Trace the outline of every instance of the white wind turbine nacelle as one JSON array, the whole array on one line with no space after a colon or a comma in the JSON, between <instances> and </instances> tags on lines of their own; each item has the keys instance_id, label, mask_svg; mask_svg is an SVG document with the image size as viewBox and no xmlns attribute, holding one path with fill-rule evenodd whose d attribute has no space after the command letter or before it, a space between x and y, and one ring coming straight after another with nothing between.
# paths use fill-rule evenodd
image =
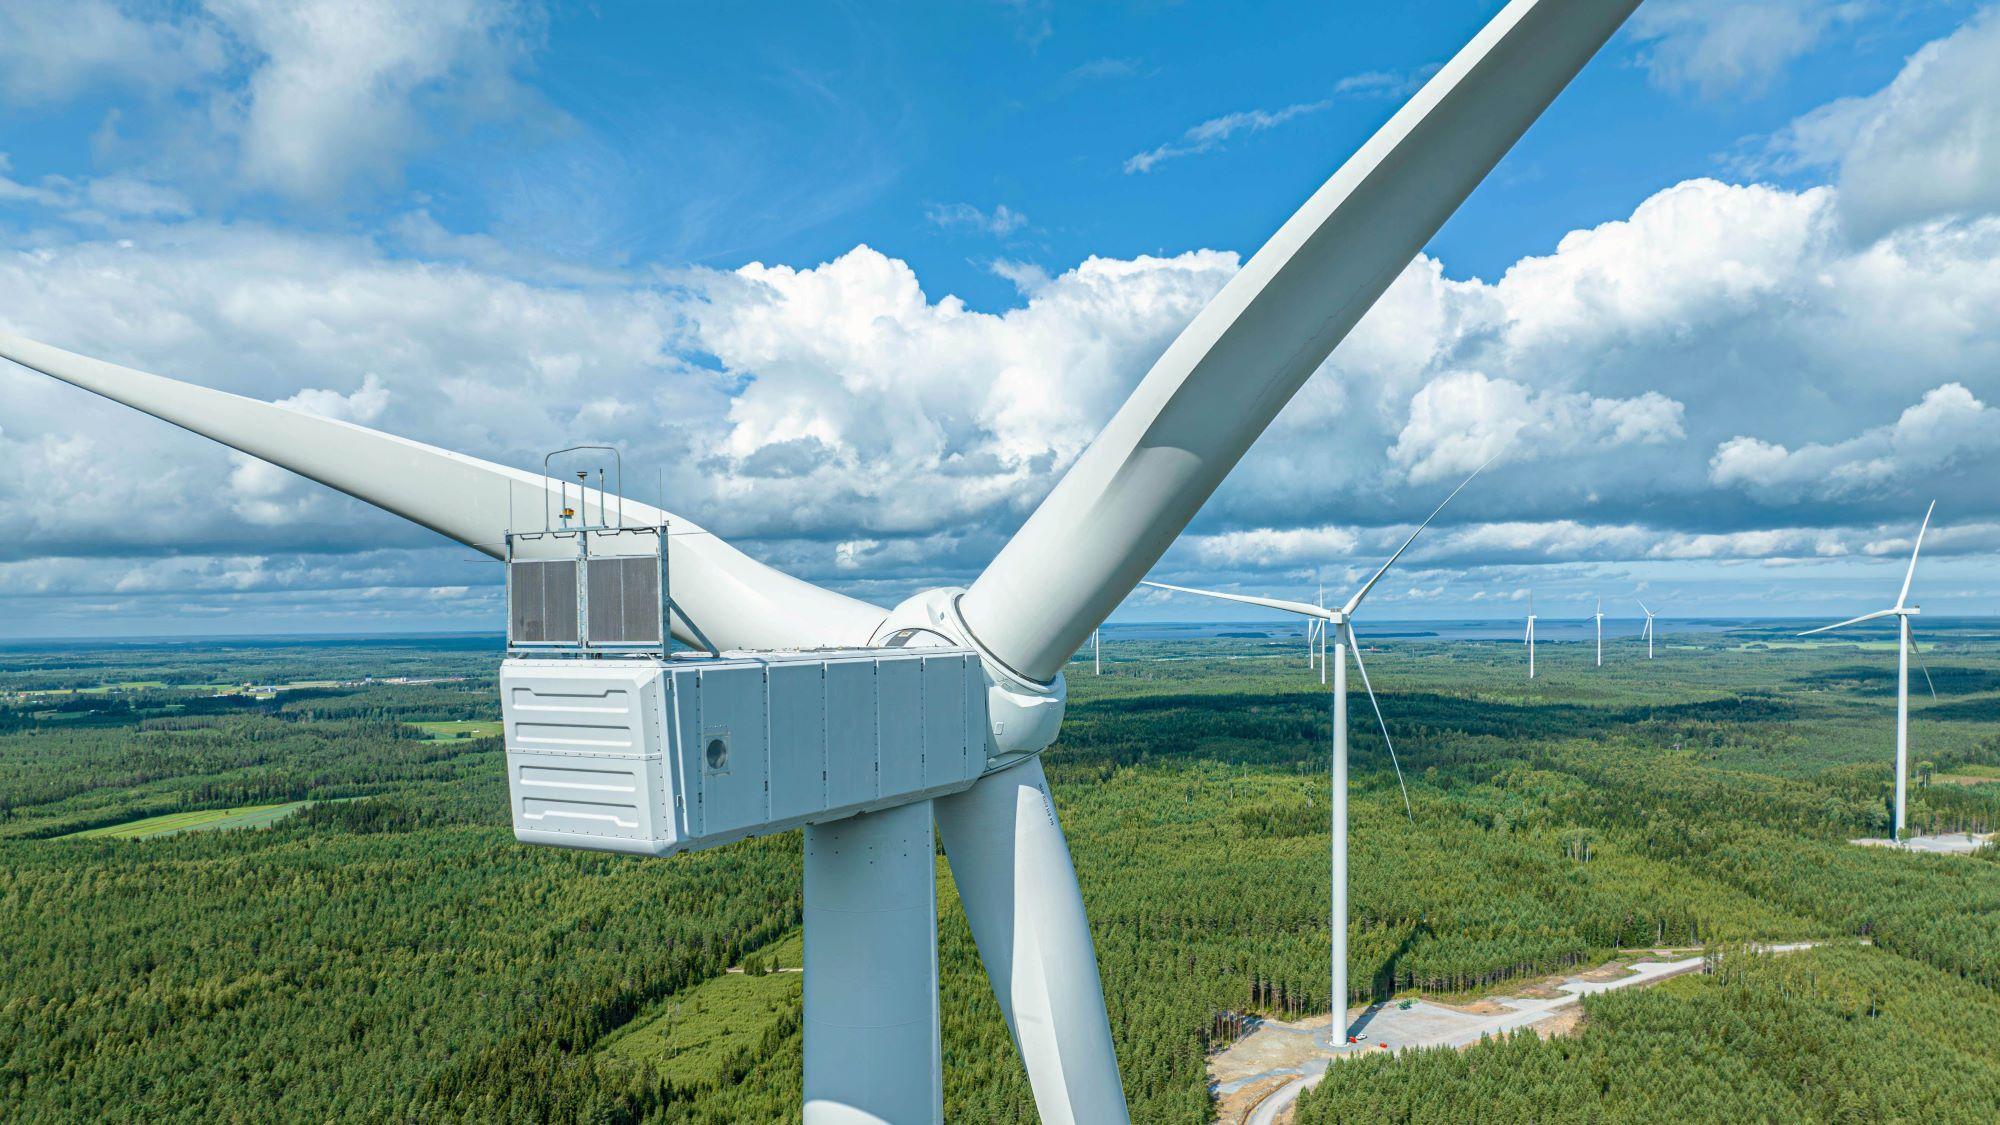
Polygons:
<instances>
[{"instance_id":1,"label":"white wind turbine nacelle","mask_svg":"<svg viewBox=\"0 0 2000 1125\"><path fill-rule=\"evenodd\" d=\"M1082 899L1036 753L1060 729L1063 665L1156 561L1272 419L1451 214L1635 8L1638 0L1512 0L1291 217L1176 339L1107 426L968 591L925 593L890 612L782 574L673 516L673 635L710 649L755 651L877 644L965 644L981 659L996 727L990 773L959 793L806 828L806 1118L811 1121L933 1121L941 1117L930 820L921 809L931 806L981 955L1046 1122L1122 1122L1127 1116ZM0 336L1 355L318 481L496 556L517 515L539 511L549 498L543 477L378 432L100 362L14 336ZM667 513L634 504L641 519L666 521Z\"/></svg>"},{"instance_id":2,"label":"white wind turbine nacelle","mask_svg":"<svg viewBox=\"0 0 2000 1125\"><path fill-rule=\"evenodd\" d=\"M1920 608L1907 603L1922 543L1935 507L1934 500L1928 506L1920 528L1897 600L1893 606L1798 634L1802 638L1892 616L1897 619L1898 653L1896 746L1892 838L1899 842L1903 840L1906 826L1908 763L1908 660L1915 647L1909 618L1920 614ZM1935 701L1936 693L1926 666L1924 673Z\"/></svg>"}]
</instances>

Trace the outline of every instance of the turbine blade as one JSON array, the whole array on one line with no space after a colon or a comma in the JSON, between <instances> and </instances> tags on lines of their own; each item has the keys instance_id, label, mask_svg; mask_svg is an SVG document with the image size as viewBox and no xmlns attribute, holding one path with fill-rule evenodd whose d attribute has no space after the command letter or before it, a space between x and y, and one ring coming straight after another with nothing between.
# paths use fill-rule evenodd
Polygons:
<instances>
[{"instance_id":1,"label":"turbine blade","mask_svg":"<svg viewBox=\"0 0 2000 1125\"><path fill-rule=\"evenodd\" d=\"M133 408L367 502L496 558L502 556L509 525L536 531L555 484L538 473L514 469L340 421L103 362L26 339L0 334L0 357ZM885 611L792 577L756 561L687 520L626 499L627 522L652 524L671 519L671 595L678 612L673 632L684 640L730 649L867 643Z\"/></svg>"},{"instance_id":2,"label":"turbine blade","mask_svg":"<svg viewBox=\"0 0 2000 1125\"><path fill-rule=\"evenodd\" d=\"M1899 609L1905 606L1924 536L1935 507L1934 499L1928 507L1913 548L1912 555L1896 605Z\"/></svg>"},{"instance_id":3,"label":"turbine blade","mask_svg":"<svg viewBox=\"0 0 2000 1125\"><path fill-rule=\"evenodd\" d=\"M1866 614L1837 623L1806 631L1797 635L1802 637L1818 634L1893 615L1898 611L1892 608Z\"/></svg>"},{"instance_id":4,"label":"turbine blade","mask_svg":"<svg viewBox=\"0 0 2000 1125\"><path fill-rule=\"evenodd\" d=\"M1309 603L1185 587L1147 580L1143 580L1140 584L1160 589L1275 609L1312 617L1325 617L1325 611Z\"/></svg>"},{"instance_id":5,"label":"turbine blade","mask_svg":"<svg viewBox=\"0 0 2000 1125\"><path fill-rule=\"evenodd\" d=\"M1643 602L1639 602L1640 607L1645 614L1649 617L1652 616L1652 611L1645 606Z\"/></svg>"},{"instance_id":6,"label":"turbine blade","mask_svg":"<svg viewBox=\"0 0 2000 1125\"><path fill-rule=\"evenodd\" d=\"M1366 596L1415 541L1420 534L1428 527L1457 494L1490 465L1493 459L1489 458L1446 496L1426 519L1411 534L1397 550L1353 596L1343 607L1343 615L1351 616Z\"/></svg>"},{"instance_id":7,"label":"turbine blade","mask_svg":"<svg viewBox=\"0 0 2000 1125\"><path fill-rule=\"evenodd\" d=\"M954 879L993 991L1027 1070L1040 1121L1063 1124L1129 1121L1084 904L1066 841L1058 822L1038 755L1006 770L986 775L969 790L934 801L934 813Z\"/></svg>"},{"instance_id":8,"label":"turbine blade","mask_svg":"<svg viewBox=\"0 0 2000 1125\"><path fill-rule=\"evenodd\" d=\"M1118 412L959 602L964 622L993 657L1029 679L1046 682L1149 570L1280 410L1484 177L1628 16L1638 0L1512 0L1288 220L1170 345Z\"/></svg>"},{"instance_id":9,"label":"turbine blade","mask_svg":"<svg viewBox=\"0 0 2000 1125\"><path fill-rule=\"evenodd\" d=\"M1923 659L1912 629L1910 641L1910 654L1916 658L1920 668L1923 672L1927 686L1934 702L1938 702L1938 696L1935 690L1934 682Z\"/></svg>"},{"instance_id":10,"label":"turbine blade","mask_svg":"<svg viewBox=\"0 0 2000 1125\"><path fill-rule=\"evenodd\" d=\"M1376 717L1392 762L1406 808L1406 815L1414 825L1414 815L1404 779L1383 714L1369 680L1361 654L1358 639L1350 625L1347 631L1356 666Z\"/></svg>"}]
</instances>

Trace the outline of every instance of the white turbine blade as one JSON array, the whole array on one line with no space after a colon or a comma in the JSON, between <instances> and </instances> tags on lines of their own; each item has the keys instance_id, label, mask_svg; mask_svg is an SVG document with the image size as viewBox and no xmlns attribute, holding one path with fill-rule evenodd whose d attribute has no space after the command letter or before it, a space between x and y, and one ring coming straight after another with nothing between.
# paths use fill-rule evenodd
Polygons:
<instances>
[{"instance_id":1,"label":"white turbine blade","mask_svg":"<svg viewBox=\"0 0 2000 1125\"><path fill-rule=\"evenodd\" d=\"M1935 500L1928 507L1913 548L1912 555L1896 605L1899 609L1905 606L1924 536L1935 507Z\"/></svg>"},{"instance_id":2,"label":"white turbine blade","mask_svg":"<svg viewBox=\"0 0 2000 1125\"><path fill-rule=\"evenodd\" d=\"M1653 615L1651 610L1645 606L1643 602L1638 602L1643 613L1647 615L1649 618Z\"/></svg>"},{"instance_id":3,"label":"white turbine blade","mask_svg":"<svg viewBox=\"0 0 2000 1125\"><path fill-rule=\"evenodd\" d=\"M1486 462L1477 468L1444 498L1428 517L1418 526L1396 551L1352 597L1343 608L1343 615L1351 616L1372 589L1409 548L1423 531L1432 523L1456 495L1491 464L1492 457Z\"/></svg>"},{"instance_id":4,"label":"white turbine blade","mask_svg":"<svg viewBox=\"0 0 2000 1125\"><path fill-rule=\"evenodd\" d=\"M1040 1120L1055 1125L1122 1123L1129 1120L1084 906L1069 850L1057 820L1039 755L1018 765L984 777L969 790L934 801L936 820L961 900L994 993L1028 1073Z\"/></svg>"},{"instance_id":5,"label":"white turbine blade","mask_svg":"<svg viewBox=\"0 0 2000 1125\"><path fill-rule=\"evenodd\" d=\"M497 558L503 554L508 529L539 530L554 483L538 473L517 470L347 423L103 362L18 337L0 334L0 356L166 421L370 503ZM752 559L687 520L627 499L624 517L629 524L672 520L670 593L678 611L674 632L685 640L730 649L866 643L885 614L881 609L793 578Z\"/></svg>"},{"instance_id":6,"label":"white turbine blade","mask_svg":"<svg viewBox=\"0 0 2000 1125\"><path fill-rule=\"evenodd\" d=\"M1512 0L1292 216L1170 345L1124 405L959 602L963 620L990 654L1030 680L1047 681L1154 564L1285 404L1474 188L1633 10L1638 0Z\"/></svg>"},{"instance_id":7,"label":"white turbine blade","mask_svg":"<svg viewBox=\"0 0 2000 1125\"><path fill-rule=\"evenodd\" d=\"M1914 638L1914 633L1912 629L1910 639L1910 653L1916 658L1920 668L1923 672L1927 686L1934 702L1939 701L1935 688L1934 683Z\"/></svg>"},{"instance_id":8,"label":"white turbine blade","mask_svg":"<svg viewBox=\"0 0 2000 1125\"><path fill-rule=\"evenodd\" d=\"M1325 611L1309 603L1191 588L1145 580L1141 584L1160 589L1269 608L1316 618L1326 617Z\"/></svg>"},{"instance_id":9,"label":"white turbine blade","mask_svg":"<svg viewBox=\"0 0 2000 1125\"><path fill-rule=\"evenodd\" d=\"M1866 614L1837 623L1803 632L1797 635L1802 637L1818 634L1893 615L1898 611L1892 608Z\"/></svg>"},{"instance_id":10,"label":"white turbine blade","mask_svg":"<svg viewBox=\"0 0 2000 1125\"><path fill-rule=\"evenodd\" d=\"M1392 762L1406 808L1406 816L1414 823L1413 811L1399 763L1385 719L1369 680L1361 654L1359 642L1350 625L1348 635L1357 669L1376 717Z\"/></svg>"}]
</instances>

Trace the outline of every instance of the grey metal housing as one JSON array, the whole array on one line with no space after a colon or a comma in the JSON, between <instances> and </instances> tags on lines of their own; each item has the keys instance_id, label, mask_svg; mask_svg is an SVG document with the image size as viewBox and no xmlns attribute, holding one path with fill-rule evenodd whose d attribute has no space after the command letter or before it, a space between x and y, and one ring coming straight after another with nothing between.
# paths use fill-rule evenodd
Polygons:
<instances>
[{"instance_id":1,"label":"grey metal housing","mask_svg":"<svg viewBox=\"0 0 2000 1125\"><path fill-rule=\"evenodd\" d=\"M987 685L976 654L960 647L744 654L718 658L508 659L500 671L510 800L517 839L524 842L655 855L698 849L964 790L985 771L988 746Z\"/></svg>"}]
</instances>

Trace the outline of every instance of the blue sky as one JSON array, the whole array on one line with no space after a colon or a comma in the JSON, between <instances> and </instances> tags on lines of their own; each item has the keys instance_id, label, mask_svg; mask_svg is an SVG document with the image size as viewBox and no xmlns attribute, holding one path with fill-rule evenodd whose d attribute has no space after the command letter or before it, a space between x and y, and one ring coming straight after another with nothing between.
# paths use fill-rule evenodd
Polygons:
<instances>
[{"instance_id":1,"label":"blue sky","mask_svg":"<svg viewBox=\"0 0 2000 1125\"><path fill-rule=\"evenodd\" d=\"M1500 4L545 5L468 0L413 6L228 0L188 4L21 1L0 16L0 329L519 464L574 438L617 440L678 509L797 573L881 601L972 577L1203 299ZM1297 594L1322 569L1336 585L1392 545L1469 464L1500 458L1383 593L1385 616L1511 616L1531 588L1544 605L1645 592L1685 615L1862 609L1894 584L1924 500L1941 499L1930 598L1942 612L2000 613L2000 503L1985 484L2000 465L2000 314L1992 305L2000 217L2000 21L1976 3L1649 0L1314 379L1160 568L1167 579ZM0 635L496 627L496 567L384 518L16 369L0 375L0 518L25 532L0 549ZM1206 608L1146 595L1124 614L1195 618Z\"/></svg>"}]
</instances>

